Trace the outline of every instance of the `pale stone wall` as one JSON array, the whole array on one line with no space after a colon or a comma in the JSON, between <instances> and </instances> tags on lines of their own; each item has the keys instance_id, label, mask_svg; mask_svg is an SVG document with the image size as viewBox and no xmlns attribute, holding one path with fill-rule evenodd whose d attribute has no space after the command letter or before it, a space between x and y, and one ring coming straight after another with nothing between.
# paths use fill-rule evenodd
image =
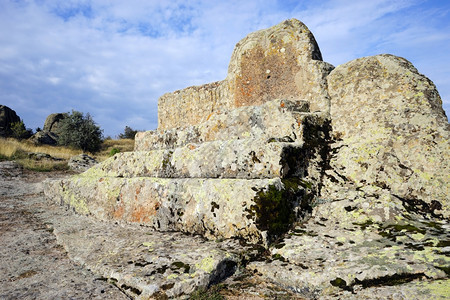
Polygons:
<instances>
[{"instance_id":1,"label":"pale stone wall","mask_svg":"<svg viewBox=\"0 0 450 300\"><path fill-rule=\"evenodd\" d=\"M160 97L158 101L158 129L162 130L171 128L184 127L206 121L211 114L224 109L228 109L232 106L227 81L220 81L200 86L194 86L179 90L172 93L167 93Z\"/></svg>"},{"instance_id":2,"label":"pale stone wall","mask_svg":"<svg viewBox=\"0 0 450 300\"><path fill-rule=\"evenodd\" d=\"M287 139L293 141L302 139L302 129L303 119L308 115L309 109L309 104L307 101L295 100L287 100L277 99L266 103L260 106L247 106L229 110L219 111L209 114L207 120L199 124L185 127L141 132L137 133L135 139L135 151L147 151L157 149L174 148L183 146L189 143L198 143L210 141L249 138L261 138L278 140L283 139Z\"/></svg>"}]
</instances>

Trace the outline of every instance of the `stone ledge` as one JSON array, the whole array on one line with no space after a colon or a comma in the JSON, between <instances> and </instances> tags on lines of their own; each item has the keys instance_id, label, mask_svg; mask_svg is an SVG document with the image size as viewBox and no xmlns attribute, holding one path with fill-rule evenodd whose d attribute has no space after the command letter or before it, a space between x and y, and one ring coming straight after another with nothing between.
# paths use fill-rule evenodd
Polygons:
<instances>
[{"instance_id":1,"label":"stone ledge","mask_svg":"<svg viewBox=\"0 0 450 300\"><path fill-rule=\"evenodd\" d=\"M251 180L235 179L183 179L91 177L78 175L69 179L45 181L45 196L55 202L68 206L81 214L92 215L99 219L125 221L149 226L160 231L178 231L194 234L200 234L209 239L240 238L252 243L267 243L273 236L281 234L298 215L303 213L301 207L308 208L306 192L301 185L302 181L275 179L255 179Z\"/></svg>"},{"instance_id":2,"label":"stone ledge","mask_svg":"<svg viewBox=\"0 0 450 300\"><path fill-rule=\"evenodd\" d=\"M239 253L244 251L237 241L227 241L220 243L205 240L198 236L188 236L180 233L168 232L164 233L151 231L144 227L140 226L114 224L110 222L99 222L87 217L78 215L68 212L53 211L53 227L58 243L62 244L73 260L94 272L99 280L103 280L113 284L125 293L131 299L177 298L192 293L195 289L204 288L230 275L234 272L239 261Z\"/></svg>"},{"instance_id":3,"label":"stone ledge","mask_svg":"<svg viewBox=\"0 0 450 300\"><path fill-rule=\"evenodd\" d=\"M111 177L147 177L170 178L233 178L248 179L286 177L296 177L303 176L305 172L305 159L302 144L285 142L274 142L258 139L243 139L241 140L215 141L198 144L191 144L175 149L154 150L146 152L130 152L120 153L87 171L86 176Z\"/></svg>"},{"instance_id":4,"label":"stone ledge","mask_svg":"<svg viewBox=\"0 0 450 300\"><path fill-rule=\"evenodd\" d=\"M147 151L155 149L172 148L180 147L189 143L198 143L217 140L225 140L247 138L288 138L292 140L301 140L302 132L302 124L309 111L309 102L302 100L290 100L276 99L259 106L249 106L237 108L231 110L217 111L210 114L203 123L196 125L163 130L141 132L137 133L135 140L135 151Z\"/></svg>"}]
</instances>

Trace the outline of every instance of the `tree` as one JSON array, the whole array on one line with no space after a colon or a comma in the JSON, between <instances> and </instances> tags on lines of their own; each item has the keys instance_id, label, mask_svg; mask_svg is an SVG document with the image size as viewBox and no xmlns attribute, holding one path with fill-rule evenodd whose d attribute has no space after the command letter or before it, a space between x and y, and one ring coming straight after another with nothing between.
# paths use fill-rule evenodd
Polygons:
<instances>
[{"instance_id":1,"label":"tree","mask_svg":"<svg viewBox=\"0 0 450 300\"><path fill-rule=\"evenodd\" d=\"M127 126L126 126L124 130L124 133L122 133L118 135L119 139L134 139L136 134L139 131L137 130L133 130L131 127Z\"/></svg>"},{"instance_id":2,"label":"tree","mask_svg":"<svg viewBox=\"0 0 450 300\"><path fill-rule=\"evenodd\" d=\"M26 129L24 124L23 120L20 120L20 121L12 123L11 126L12 137L20 140L30 138L33 133L32 134L32 129Z\"/></svg>"},{"instance_id":3,"label":"tree","mask_svg":"<svg viewBox=\"0 0 450 300\"><path fill-rule=\"evenodd\" d=\"M90 152L95 152L99 151L102 142L103 132L96 124L88 112L84 117L83 113L73 110L71 114L67 113L67 118L62 119L60 122L60 126L58 132L58 145L68 146Z\"/></svg>"}]
</instances>

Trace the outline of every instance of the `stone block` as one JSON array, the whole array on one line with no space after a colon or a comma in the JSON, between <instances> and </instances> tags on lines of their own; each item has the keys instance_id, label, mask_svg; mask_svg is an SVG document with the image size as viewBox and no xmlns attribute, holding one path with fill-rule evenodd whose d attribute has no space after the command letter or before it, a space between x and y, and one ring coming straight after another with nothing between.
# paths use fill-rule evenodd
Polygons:
<instances>
[{"instance_id":1,"label":"stone block","mask_svg":"<svg viewBox=\"0 0 450 300\"><path fill-rule=\"evenodd\" d=\"M217 140L224 140L250 138L262 138L279 140L294 141L301 140L302 136L302 125L309 112L309 102L302 100L285 100L279 99L268 102L260 106L249 106L211 113L203 123L196 125L179 128L142 132L138 132L135 139L135 151L147 151L155 149L180 147L190 143L198 143Z\"/></svg>"},{"instance_id":2,"label":"stone block","mask_svg":"<svg viewBox=\"0 0 450 300\"><path fill-rule=\"evenodd\" d=\"M101 176L124 177L148 177L171 178L237 178L248 179L284 177L297 177L305 175L302 143L274 142L258 139L243 139L241 140L215 141L198 144L190 144L174 149L166 149L143 152L131 152L119 153L93 168L87 172Z\"/></svg>"},{"instance_id":3,"label":"stone block","mask_svg":"<svg viewBox=\"0 0 450 300\"><path fill-rule=\"evenodd\" d=\"M334 69L328 77L329 92L332 100L331 115L333 132L340 139L334 146L338 150L331 161L331 166L347 179L358 184L372 184L389 190L425 213L434 212L449 217L450 213L449 191L450 187L450 127L442 107L442 102L434 84L405 59L391 55L379 55L353 60Z\"/></svg>"},{"instance_id":4,"label":"stone block","mask_svg":"<svg viewBox=\"0 0 450 300\"><path fill-rule=\"evenodd\" d=\"M45 194L48 199L68 206L80 214L91 215L99 219L131 222L149 226L159 231L179 231L192 234L199 234L209 239L238 238L254 243L266 243L288 229L293 221L302 213L301 208L305 206L306 194L301 181L282 180L278 178L245 180L241 179L192 179L130 178L92 177L85 173L68 179L45 181Z\"/></svg>"}]
</instances>

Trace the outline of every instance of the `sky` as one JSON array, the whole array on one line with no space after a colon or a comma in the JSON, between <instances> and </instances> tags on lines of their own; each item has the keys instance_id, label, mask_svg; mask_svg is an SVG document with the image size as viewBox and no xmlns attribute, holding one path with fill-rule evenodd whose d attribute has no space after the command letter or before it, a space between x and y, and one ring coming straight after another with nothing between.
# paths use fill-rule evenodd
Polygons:
<instances>
[{"instance_id":1,"label":"sky","mask_svg":"<svg viewBox=\"0 0 450 300\"><path fill-rule=\"evenodd\" d=\"M154 130L157 126L157 101L162 94L194 85L199 85L225 79L230 58L235 44L251 32L270 27L293 17L305 23L315 36L324 60L336 66L360 57L388 53L407 58L422 73L435 83L441 96L448 117L450 110L450 1L428 0L314 0L278 0L194 0L190 1L168 0L108 0L0 0L0 104L10 107L22 118L27 128L42 128L46 118L50 113L78 111L89 114L104 131L104 136L116 137L127 126L137 130Z\"/></svg>"}]
</instances>

